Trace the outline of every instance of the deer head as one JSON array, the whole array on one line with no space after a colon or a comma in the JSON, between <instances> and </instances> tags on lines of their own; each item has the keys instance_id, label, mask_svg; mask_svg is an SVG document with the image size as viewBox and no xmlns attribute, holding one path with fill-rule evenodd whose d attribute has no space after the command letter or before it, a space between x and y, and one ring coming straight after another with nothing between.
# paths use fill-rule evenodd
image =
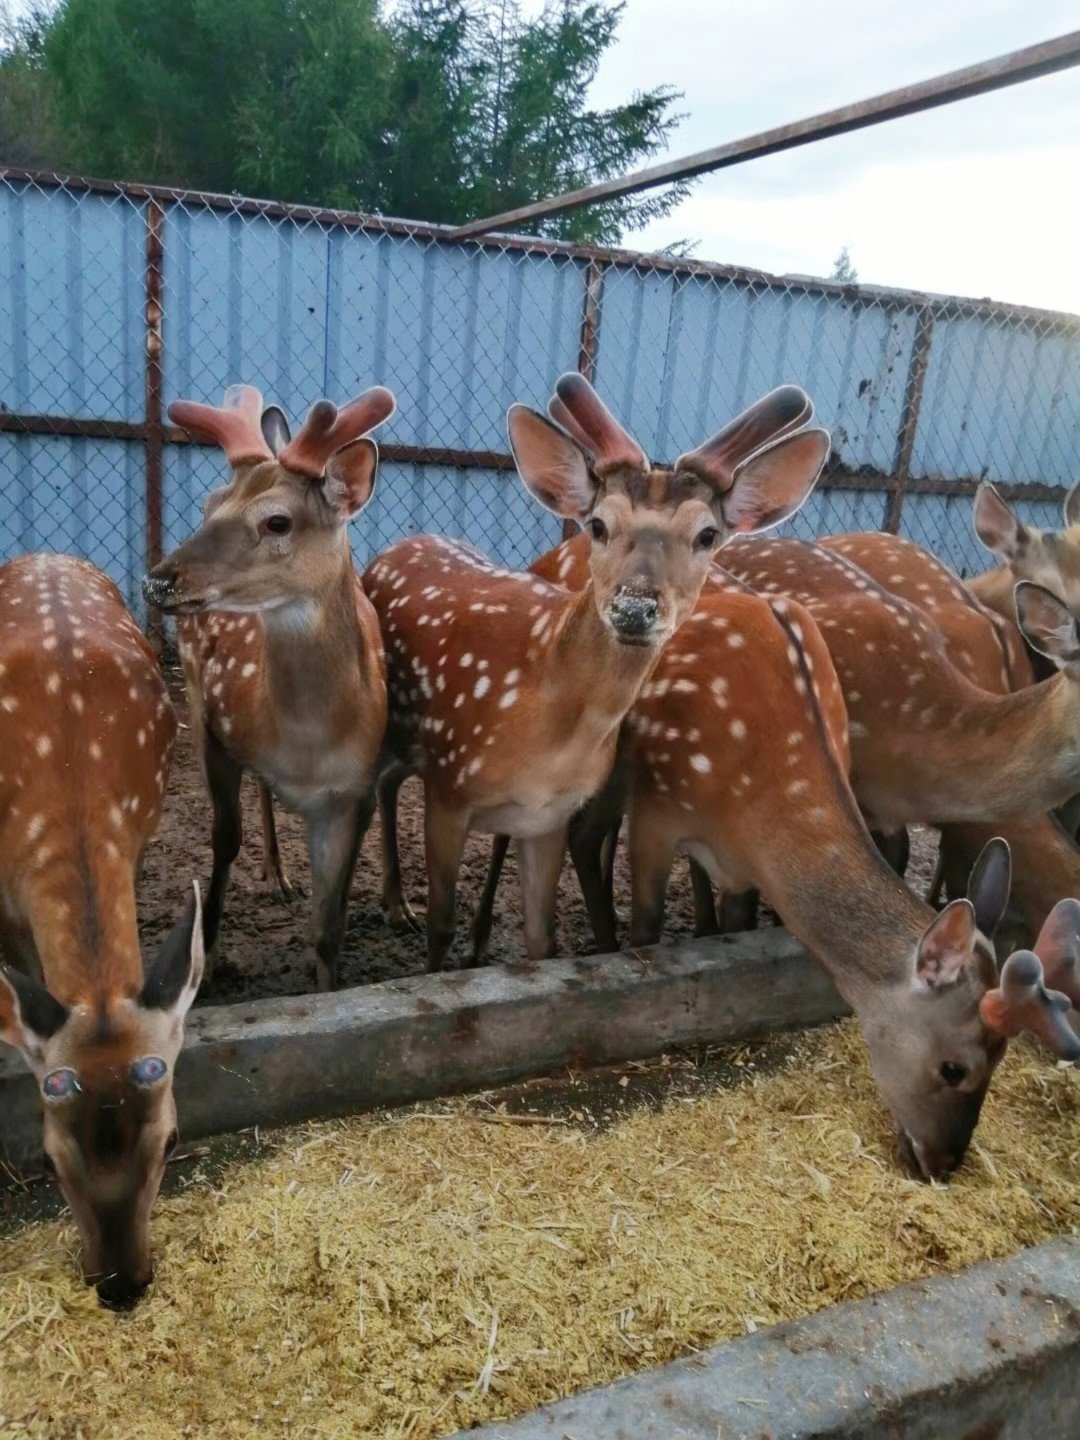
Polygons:
<instances>
[{"instance_id":1,"label":"deer head","mask_svg":"<svg viewBox=\"0 0 1080 1440\"><path fill-rule=\"evenodd\" d=\"M1067 973L1080 945L1080 905L1070 900L1058 907L1040 938L1041 954L1019 951L1005 961L999 974L991 939L1007 908L1011 874L1009 848L998 838L987 845L972 870L967 898L952 901L928 926L916 948L909 973L890 983L874 1001L857 1006L880 1089L897 1125L902 1156L925 1179L946 1179L961 1162L977 1122L989 1083L1008 1037L1027 1031L1044 1041L1060 1058L1074 1061L1080 1056L1080 1041L1067 1022L1068 999L1045 986L1044 974Z\"/></svg>"},{"instance_id":2,"label":"deer head","mask_svg":"<svg viewBox=\"0 0 1080 1440\"><path fill-rule=\"evenodd\" d=\"M141 992L118 1002L106 1014L81 1004L64 1005L40 983L6 967L0 970L0 1037L20 1050L38 1083L44 1109L43 1151L59 1182L80 1232L85 1278L96 1285L102 1301L113 1308L129 1308L153 1278L149 1241L149 1216L177 1137L177 1117L173 1091L173 1069L181 1046L185 1018L197 992L204 968L201 904L197 885L192 906L146 971Z\"/></svg>"},{"instance_id":3,"label":"deer head","mask_svg":"<svg viewBox=\"0 0 1080 1440\"><path fill-rule=\"evenodd\" d=\"M372 388L340 410L324 399L313 406L299 433L291 439L282 412L273 406L264 413L261 394L250 386L235 386L227 390L222 408L180 400L169 407L170 418L196 436L220 444L233 471L230 482L207 497L201 528L157 565L143 582L148 603L171 613L194 613L205 610L268 611L320 595L349 559L346 525L372 497L379 451L367 432L394 413L394 396L381 386Z\"/></svg>"},{"instance_id":4,"label":"deer head","mask_svg":"<svg viewBox=\"0 0 1080 1440\"><path fill-rule=\"evenodd\" d=\"M1063 514L1064 528L1059 531L1043 531L1022 522L992 483L985 481L979 485L974 502L973 521L977 536L1011 571L1016 580L1034 582L1053 592L1075 613L1080 613L1080 485L1075 486L1066 497Z\"/></svg>"},{"instance_id":5,"label":"deer head","mask_svg":"<svg viewBox=\"0 0 1080 1440\"><path fill-rule=\"evenodd\" d=\"M762 399L696 451L682 455L671 469L652 468L639 444L615 420L583 376L571 373L560 377L546 417L524 406L514 405L507 414L510 443L522 482L542 504L563 518L577 521L590 536L590 567L598 613L614 636L627 645L661 646L692 611L716 549L733 533L751 533L776 524L797 511L819 475L830 449L827 431L808 427L813 411L808 397L795 386L784 386Z\"/></svg>"}]
</instances>

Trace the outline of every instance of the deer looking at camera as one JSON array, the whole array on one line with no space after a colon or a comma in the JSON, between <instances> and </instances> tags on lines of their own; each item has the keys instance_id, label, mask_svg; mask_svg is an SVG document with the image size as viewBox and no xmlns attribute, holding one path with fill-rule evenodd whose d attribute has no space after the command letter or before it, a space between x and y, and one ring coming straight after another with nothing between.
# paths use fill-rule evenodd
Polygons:
<instances>
[{"instance_id":1,"label":"deer looking at camera","mask_svg":"<svg viewBox=\"0 0 1080 1440\"><path fill-rule=\"evenodd\" d=\"M619 727L663 648L692 610L715 551L729 535L776 523L797 509L817 477L828 452L828 434L808 426L812 408L803 391L789 385L764 398L713 439L666 470L651 468L642 450L578 374L558 381L553 420L520 405L510 408L509 437L520 477L533 495L556 514L585 526L589 576L580 594L494 566L459 543L427 537L396 544L369 567L364 579L386 639L390 684L388 747L397 761L383 788L389 908L401 912L400 877L393 846L395 792L405 773L420 772L425 789L429 969L441 969L453 936L456 877L469 831L506 834L518 839L527 953L534 959L554 950L555 895L570 816L604 783L612 764Z\"/></svg>"},{"instance_id":2,"label":"deer looking at camera","mask_svg":"<svg viewBox=\"0 0 1080 1440\"><path fill-rule=\"evenodd\" d=\"M874 846L847 780L847 722L841 687L821 633L806 609L783 598L769 601L715 570L693 613L670 642L627 717L615 770L605 789L571 824L571 847L600 949L616 948L615 917L601 853L625 812L629 816L633 945L659 941L669 874L676 854L686 854L725 890L762 889L789 928L821 962L856 1012L869 1045L877 1081L897 1125L902 1155L926 1178L945 1178L962 1160L1005 1035L1030 1028L1066 1059L1080 1055L1080 1042L1068 1026L1060 1000L1046 993L1038 963L1056 978L1075 985L1073 954L1080 935L1080 910L1060 909L1042 941L1043 961L1017 954L998 972L989 943L1009 896L1008 848L999 840L988 845L971 872L969 896L937 915L907 890ZM489 881L476 938L483 948L495 871ZM555 568L549 555L537 567Z\"/></svg>"},{"instance_id":3,"label":"deer looking at camera","mask_svg":"<svg viewBox=\"0 0 1080 1440\"><path fill-rule=\"evenodd\" d=\"M227 391L222 408L182 401L169 406L169 417L197 437L220 444L233 473L229 482L207 499L202 527L161 562L143 582L148 602L180 618L179 641L194 731L213 807L213 869L206 896L204 931L208 950L217 938L228 872L241 844L240 782L249 769L306 823L313 884L316 970L320 990L335 987L351 880L359 847L374 809L374 777L386 720L385 667L379 625L355 573L347 524L372 497L379 453L367 432L391 416L395 401L388 389L372 388L340 410L324 399L316 404L294 438L276 407L265 412L259 391L239 385Z\"/></svg>"},{"instance_id":4,"label":"deer looking at camera","mask_svg":"<svg viewBox=\"0 0 1080 1440\"><path fill-rule=\"evenodd\" d=\"M149 1217L177 1131L172 1079L186 1015L200 983L203 961L198 905L144 970L136 924L135 882L141 858L159 818L177 725L152 650L129 614L115 585L95 567L70 557L36 554L0 566L0 942L4 956L18 965L0 967L0 1037L20 1050L38 1082L44 1109L44 1151L72 1210L81 1238L83 1273L110 1307L130 1306L150 1281Z\"/></svg>"}]
</instances>

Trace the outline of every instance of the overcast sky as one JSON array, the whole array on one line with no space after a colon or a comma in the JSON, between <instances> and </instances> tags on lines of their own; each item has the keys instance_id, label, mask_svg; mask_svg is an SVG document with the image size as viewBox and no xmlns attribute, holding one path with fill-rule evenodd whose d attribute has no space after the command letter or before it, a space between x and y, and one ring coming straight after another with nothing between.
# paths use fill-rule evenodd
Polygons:
<instances>
[{"instance_id":1,"label":"overcast sky","mask_svg":"<svg viewBox=\"0 0 1080 1440\"><path fill-rule=\"evenodd\" d=\"M1080 311L1080 73L1078 69L704 177L675 214L630 237L634 247L652 248L686 236L697 241L697 256L788 273L828 273L841 246L848 244L861 280ZM1080 25L1077 0L628 0L619 39L597 78L595 101L613 103L632 90L667 80L684 92L685 118L669 149L672 156L688 153L1062 34Z\"/></svg>"}]
</instances>

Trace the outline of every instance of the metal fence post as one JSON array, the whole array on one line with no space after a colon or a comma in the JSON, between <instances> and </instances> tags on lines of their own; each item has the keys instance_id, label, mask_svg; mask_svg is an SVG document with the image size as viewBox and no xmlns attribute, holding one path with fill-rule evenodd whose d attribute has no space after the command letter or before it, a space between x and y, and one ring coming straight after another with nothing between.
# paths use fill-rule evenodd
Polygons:
<instances>
[{"instance_id":1,"label":"metal fence post","mask_svg":"<svg viewBox=\"0 0 1080 1440\"><path fill-rule=\"evenodd\" d=\"M148 568L156 564L163 556L163 459L164 437L163 394L163 309L162 304L164 229L164 209L157 199L149 198L146 209L146 298L145 435L146 560ZM154 610L148 617L148 627L151 638L159 646L163 643L164 635L159 614Z\"/></svg>"},{"instance_id":2,"label":"metal fence post","mask_svg":"<svg viewBox=\"0 0 1080 1440\"><path fill-rule=\"evenodd\" d=\"M914 337L909 368L905 386L904 404L898 439L898 451L894 477L888 496L884 526L885 530L893 534L899 534L904 499L918 427L922 395L933 332L933 312L927 304L917 311Z\"/></svg>"},{"instance_id":3,"label":"metal fence post","mask_svg":"<svg viewBox=\"0 0 1080 1440\"><path fill-rule=\"evenodd\" d=\"M598 350L604 273L607 267L599 258L592 256L586 261L581 330L577 369L590 383L594 383L596 360ZM578 531L579 527L575 521L567 520L563 526L563 539L571 539Z\"/></svg>"}]
</instances>

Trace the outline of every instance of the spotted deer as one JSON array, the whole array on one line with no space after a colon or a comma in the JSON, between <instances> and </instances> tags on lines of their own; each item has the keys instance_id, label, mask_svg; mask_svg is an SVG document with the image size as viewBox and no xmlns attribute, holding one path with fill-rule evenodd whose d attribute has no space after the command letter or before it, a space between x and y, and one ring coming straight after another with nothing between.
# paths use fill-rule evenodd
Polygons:
<instances>
[{"instance_id":1,"label":"spotted deer","mask_svg":"<svg viewBox=\"0 0 1080 1440\"><path fill-rule=\"evenodd\" d=\"M305 821L312 875L317 983L323 991L336 985L351 880L360 844L373 812L375 772L386 723L385 662L377 618L360 585L349 544L348 523L371 498L377 472L378 448L367 432L392 415L395 398L381 386L369 390L340 410L326 400L317 403L294 438L276 406L264 414L262 396L250 386L228 389L222 408L180 400L169 407L170 418L197 437L221 445L232 472L228 483L208 496L201 528L153 569L143 584L148 601L176 617L192 725L213 807L213 868L206 895L204 933L208 951L217 938L228 875L241 843L240 786L244 771L252 771L264 786L264 816L269 809L268 789Z\"/></svg>"},{"instance_id":2,"label":"spotted deer","mask_svg":"<svg viewBox=\"0 0 1080 1440\"><path fill-rule=\"evenodd\" d=\"M1058 596L1074 615L1080 615L1080 484L1067 494L1063 509L1064 528L1059 531L1044 531L1022 522L992 483L984 480L977 489L973 512L974 527L980 540L1003 563L967 582L970 589L982 603L1010 622L1015 620L1014 587L1018 581L1035 582Z\"/></svg>"},{"instance_id":3,"label":"spotted deer","mask_svg":"<svg viewBox=\"0 0 1080 1440\"><path fill-rule=\"evenodd\" d=\"M952 663L975 684L988 691L1003 693L1036 683L1022 637L1015 623L983 605L941 560L908 540L877 531L824 538L818 543L848 559L891 593L919 607L943 636ZM1080 893L1080 846L1053 816L1041 814L1007 820L994 826L1009 843L1013 858L1012 927L1028 940L1036 934L1058 895ZM949 894L961 894L966 872L992 832L990 825L971 822L942 826L940 879Z\"/></svg>"},{"instance_id":4,"label":"spotted deer","mask_svg":"<svg viewBox=\"0 0 1080 1440\"><path fill-rule=\"evenodd\" d=\"M143 965L136 922L135 883L142 856L159 819L177 725L152 650L128 612L115 585L95 567L69 556L33 555L8 562L0 572L0 945L11 965L0 966L0 1037L20 1051L35 1077L42 1099L44 1153L71 1208L81 1238L83 1271L108 1306L131 1305L151 1279L149 1216L178 1133L172 1071L204 965L197 903L150 964Z\"/></svg>"},{"instance_id":5,"label":"spotted deer","mask_svg":"<svg viewBox=\"0 0 1080 1440\"><path fill-rule=\"evenodd\" d=\"M454 930L456 876L469 832L504 833L518 840L527 954L534 959L553 953L555 896L570 816L603 784L612 765L619 726L663 648L693 608L714 552L730 535L777 523L800 505L826 461L828 435L810 426L811 406L803 391L787 385L761 400L696 451L683 455L670 470L650 467L643 451L578 374L559 380L551 419L520 405L508 412L509 437L519 475L531 494L555 514L583 525L588 574L580 593L493 565L457 542L428 537L402 541L376 560L365 573L365 586L379 616L387 648L390 686L389 749L395 759L381 791L387 851L386 899L392 914L403 913L394 835L396 790L405 774L418 772L424 779L429 969L442 968Z\"/></svg>"},{"instance_id":6,"label":"spotted deer","mask_svg":"<svg viewBox=\"0 0 1080 1440\"><path fill-rule=\"evenodd\" d=\"M633 944L648 945L660 939L669 874L677 854L689 855L723 890L763 889L787 926L823 964L860 1019L882 1093L896 1122L902 1156L926 1178L944 1178L962 1161L1006 1033L1030 1027L1066 1058L1080 1055L1080 1043L1026 955L1011 957L999 976L989 943L1008 898L1008 848L993 840L972 868L970 895L937 914L908 891L874 846L848 781L847 721L841 686L821 632L806 608L781 596L769 601L716 569L706 582L694 613L673 637L628 714L616 769L604 790L572 824L572 850L601 949L616 945L614 910L604 884L601 851L625 811L629 818ZM1044 964L1063 974L1080 933L1080 919L1044 945Z\"/></svg>"}]
</instances>

